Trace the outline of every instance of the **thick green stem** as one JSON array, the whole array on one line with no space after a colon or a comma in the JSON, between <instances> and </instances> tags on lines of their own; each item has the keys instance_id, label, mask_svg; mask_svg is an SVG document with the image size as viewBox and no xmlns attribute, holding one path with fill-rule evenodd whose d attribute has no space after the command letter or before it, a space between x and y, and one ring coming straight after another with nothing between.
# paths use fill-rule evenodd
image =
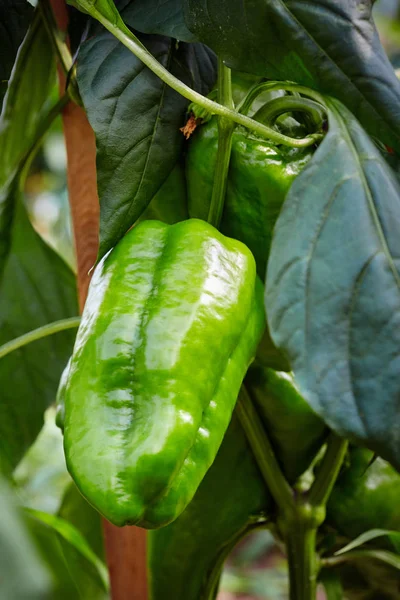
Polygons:
<instances>
[{"instance_id":1,"label":"thick green stem","mask_svg":"<svg viewBox=\"0 0 400 600\"><path fill-rule=\"evenodd\" d=\"M0 359L4 357L8 354L30 343L59 332L78 327L81 319L81 317L73 317L53 322L31 331L8 342L0 346Z\"/></svg>"},{"instance_id":2,"label":"thick green stem","mask_svg":"<svg viewBox=\"0 0 400 600\"><path fill-rule=\"evenodd\" d=\"M316 540L317 528L311 525L300 517L292 523L291 529L286 537L286 546L289 572L290 600L315 600L316 596L317 579L319 567L316 551Z\"/></svg>"},{"instance_id":3,"label":"thick green stem","mask_svg":"<svg viewBox=\"0 0 400 600\"><path fill-rule=\"evenodd\" d=\"M282 472L275 455L264 428L248 394L243 384L242 385L236 407L237 413L262 475L281 513L291 515L295 509L295 504L292 491Z\"/></svg>"},{"instance_id":4,"label":"thick green stem","mask_svg":"<svg viewBox=\"0 0 400 600\"><path fill-rule=\"evenodd\" d=\"M276 143L294 147L307 147L321 140L323 136L319 134L313 134L302 139L291 138L246 116L219 104L205 97L182 82L161 65L125 25L119 15L113 13L114 23L104 13L100 12L89 0L79 0L78 4L92 16L96 19L122 43L153 72L164 82L184 97L206 109L210 113L227 118L243 126Z\"/></svg>"},{"instance_id":5,"label":"thick green stem","mask_svg":"<svg viewBox=\"0 0 400 600\"><path fill-rule=\"evenodd\" d=\"M211 202L208 217L208 222L218 228L222 217L226 190L232 143L232 136L235 126L234 122L219 115L218 120L218 145ZM218 100L220 104L229 108L233 108L233 103L231 85L231 71L224 64L222 60L219 60L218 81Z\"/></svg>"}]
</instances>

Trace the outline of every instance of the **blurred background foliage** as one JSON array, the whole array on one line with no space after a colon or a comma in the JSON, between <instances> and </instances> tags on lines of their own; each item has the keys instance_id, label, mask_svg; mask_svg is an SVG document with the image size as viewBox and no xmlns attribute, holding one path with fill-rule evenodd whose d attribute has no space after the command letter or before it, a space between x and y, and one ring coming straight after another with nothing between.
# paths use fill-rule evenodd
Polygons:
<instances>
[{"instance_id":1,"label":"blurred background foliage","mask_svg":"<svg viewBox=\"0 0 400 600\"><path fill-rule=\"evenodd\" d=\"M66 158L61 119L55 121L34 161L26 183L26 200L29 213L35 228L40 234L72 267L76 269L66 177ZM218 600L283 600L288 598L288 589L285 559L268 531L264 530L254 533L243 541L233 552L225 568ZM54 424L55 410L51 407L47 412L44 426L36 441L15 471L15 490L21 504L26 507L55 515L59 512L63 497L71 481L65 467L62 445L62 435ZM378 0L374 7L376 21L383 44L395 68L400 70L400 0ZM319 598L325 598L321 590Z\"/></svg>"}]
</instances>

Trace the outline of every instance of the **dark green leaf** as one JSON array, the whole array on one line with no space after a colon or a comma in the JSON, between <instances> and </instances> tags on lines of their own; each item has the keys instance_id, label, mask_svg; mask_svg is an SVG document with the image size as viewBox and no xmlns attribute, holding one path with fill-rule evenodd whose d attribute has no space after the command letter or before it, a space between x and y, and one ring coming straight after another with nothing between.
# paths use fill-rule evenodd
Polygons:
<instances>
[{"instance_id":1,"label":"dark green leaf","mask_svg":"<svg viewBox=\"0 0 400 600\"><path fill-rule=\"evenodd\" d=\"M50 574L38 554L23 520L16 507L16 499L4 480L0 479L0 512L1 516L0 525L0 597L5 600L41 600L50 599L51 581Z\"/></svg>"},{"instance_id":2,"label":"dark green leaf","mask_svg":"<svg viewBox=\"0 0 400 600\"><path fill-rule=\"evenodd\" d=\"M92 600L107 600L108 580L107 570L104 564L94 553L81 533L72 525L59 517L39 511L27 510L26 521L34 537L44 559L53 573L54 585L54 597L58 600L72 600L85 598Z\"/></svg>"},{"instance_id":3,"label":"dark green leaf","mask_svg":"<svg viewBox=\"0 0 400 600\"><path fill-rule=\"evenodd\" d=\"M0 173L0 276L8 253L11 241L11 228L15 205L15 195L13 191L16 178L22 162L26 160L27 154L31 148L38 126L50 105L50 95L56 83L56 76L55 63L51 43L38 13L21 48L8 91L3 113L0 122L0 146L1 150Z\"/></svg>"},{"instance_id":4,"label":"dark green leaf","mask_svg":"<svg viewBox=\"0 0 400 600\"><path fill-rule=\"evenodd\" d=\"M266 306L271 334L275 344L286 352L293 368L300 391L318 415L337 433L367 446L400 468L400 263L400 190L399 183L370 139L349 111L336 100L328 99L329 119L329 132L311 161L295 181L288 195L276 226L267 272Z\"/></svg>"},{"instance_id":5,"label":"dark green leaf","mask_svg":"<svg viewBox=\"0 0 400 600\"><path fill-rule=\"evenodd\" d=\"M91 548L101 560L105 560L102 520L100 514L83 498L75 484L71 482L64 495L59 512L59 516L73 525L79 530L84 537Z\"/></svg>"},{"instance_id":6,"label":"dark green leaf","mask_svg":"<svg viewBox=\"0 0 400 600\"><path fill-rule=\"evenodd\" d=\"M0 110L1 114L3 100L7 87L12 68L14 64L18 49L25 35L33 15L33 6L26 0L2 0L0 7Z\"/></svg>"},{"instance_id":7,"label":"dark green leaf","mask_svg":"<svg viewBox=\"0 0 400 600\"><path fill-rule=\"evenodd\" d=\"M179 129L183 124L187 101L151 72L108 32L103 32L83 44L78 57L78 79L81 95L90 121L96 135L97 147L98 186L101 206L100 235L100 256L119 240L142 213L175 165L182 148L183 136ZM201 44L176 43L173 39L157 36L144 36L142 41L157 59L176 76L202 93L207 93L215 79L215 57ZM121 14L126 22L132 24L130 6Z\"/></svg>"},{"instance_id":8,"label":"dark green leaf","mask_svg":"<svg viewBox=\"0 0 400 600\"><path fill-rule=\"evenodd\" d=\"M188 29L185 23L184 13L182 0L166 0L162 2L149 0L131 0L131 23L134 28L142 33L157 34L164 34L179 40L183 40L187 42L195 41L195 37ZM116 2L118 8L121 10L121 6ZM124 5L128 4L125 0Z\"/></svg>"},{"instance_id":9,"label":"dark green leaf","mask_svg":"<svg viewBox=\"0 0 400 600\"><path fill-rule=\"evenodd\" d=\"M367 131L400 150L400 85L381 45L372 17L372 4L370 0L310 0L252 0L248 2L241 0L183 0L187 27L200 41L207 44L233 68L265 76L271 79L295 81L339 98L360 119ZM158 0L146 1L146 6L159 5ZM170 33L170 27L164 26L163 33Z\"/></svg>"},{"instance_id":10,"label":"dark green leaf","mask_svg":"<svg viewBox=\"0 0 400 600\"><path fill-rule=\"evenodd\" d=\"M74 275L57 254L44 243L31 226L20 196L21 174L49 106L49 97L55 82L55 67L51 46L41 22L37 17L26 38L13 73L0 126L1 161L0 166L0 345L24 333L52 321L76 315L78 311ZM59 378L71 351L75 333L70 330L34 343L6 356L0 362L0 470L8 473L15 467L42 428L44 411L54 400Z\"/></svg>"}]
</instances>

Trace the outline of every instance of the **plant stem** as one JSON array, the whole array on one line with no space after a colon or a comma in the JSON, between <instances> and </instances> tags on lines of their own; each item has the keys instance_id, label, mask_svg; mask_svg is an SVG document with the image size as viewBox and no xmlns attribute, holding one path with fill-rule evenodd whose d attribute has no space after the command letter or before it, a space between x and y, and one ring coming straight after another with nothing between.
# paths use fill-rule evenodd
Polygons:
<instances>
[{"instance_id":1,"label":"plant stem","mask_svg":"<svg viewBox=\"0 0 400 600\"><path fill-rule=\"evenodd\" d=\"M207 220L218 229L222 216L227 184L227 180L231 153L232 141L232 136L235 126L233 121L219 115L218 120L218 144L216 162L214 173L212 196ZM233 104L231 84L231 73L230 69L226 67L221 59L219 59L218 74L218 100L220 104L229 108L233 109Z\"/></svg>"},{"instance_id":2,"label":"plant stem","mask_svg":"<svg viewBox=\"0 0 400 600\"><path fill-rule=\"evenodd\" d=\"M314 482L308 494L308 500L311 505L316 506L324 506L327 502L337 478L347 450L348 444L347 440L339 437L333 433L331 433L328 440L326 451Z\"/></svg>"},{"instance_id":3,"label":"plant stem","mask_svg":"<svg viewBox=\"0 0 400 600\"><path fill-rule=\"evenodd\" d=\"M321 140L323 136L319 134L313 134L302 139L291 138L280 133L273 129L205 97L185 84L164 68L125 25L119 15L116 19L116 23L112 22L88 0L81 0L77 3L96 19L163 81L173 89L187 99L200 105L209 112L229 119L243 126L276 143L294 147L307 147Z\"/></svg>"},{"instance_id":4,"label":"plant stem","mask_svg":"<svg viewBox=\"0 0 400 600\"><path fill-rule=\"evenodd\" d=\"M311 525L305 520L298 518L292 524L291 528L286 537L286 545L289 570L290 600L315 600L318 570L318 561L316 551L316 538L317 528Z\"/></svg>"},{"instance_id":5,"label":"plant stem","mask_svg":"<svg viewBox=\"0 0 400 600\"><path fill-rule=\"evenodd\" d=\"M292 491L282 472L278 463L271 445L258 415L244 386L242 385L236 407L237 413L262 475L281 513L291 515L295 509L295 504Z\"/></svg>"},{"instance_id":6,"label":"plant stem","mask_svg":"<svg viewBox=\"0 0 400 600\"><path fill-rule=\"evenodd\" d=\"M256 84L250 89L247 95L238 107L238 111L246 115L255 99L262 93L266 91L279 91L284 90L293 92L313 99L318 103L326 110L326 105L323 96L316 91L305 87L295 83L289 82L269 81Z\"/></svg>"},{"instance_id":7,"label":"plant stem","mask_svg":"<svg viewBox=\"0 0 400 600\"><path fill-rule=\"evenodd\" d=\"M80 322L81 317L72 317L65 319L59 320L43 326L22 335L0 346L0 359L4 357L8 354L30 343L59 332L78 327Z\"/></svg>"}]
</instances>

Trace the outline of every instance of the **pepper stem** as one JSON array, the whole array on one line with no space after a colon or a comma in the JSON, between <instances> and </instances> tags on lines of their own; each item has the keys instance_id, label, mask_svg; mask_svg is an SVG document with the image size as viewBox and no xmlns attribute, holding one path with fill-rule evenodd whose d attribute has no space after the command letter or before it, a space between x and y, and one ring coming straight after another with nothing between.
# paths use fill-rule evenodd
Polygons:
<instances>
[{"instance_id":1,"label":"pepper stem","mask_svg":"<svg viewBox=\"0 0 400 600\"><path fill-rule=\"evenodd\" d=\"M0 346L0 359L4 357L8 354L32 342L36 341L53 334L69 329L78 328L81 318L82 317L73 317L53 322L38 328L20 336Z\"/></svg>"},{"instance_id":2,"label":"pepper stem","mask_svg":"<svg viewBox=\"0 0 400 600\"><path fill-rule=\"evenodd\" d=\"M286 538L286 547L289 571L290 600L315 600L316 595L317 579L319 569L316 548L316 540L317 528L308 524L307 521L300 517L292 523L291 529Z\"/></svg>"},{"instance_id":3,"label":"pepper stem","mask_svg":"<svg viewBox=\"0 0 400 600\"><path fill-rule=\"evenodd\" d=\"M211 202L208 215L208 222L218 228L222 217L226 190L231 151L232 143L232 136L235 125L233 121L222 116L218 116L218 145L212 192ZM230 69L226 67L221 59L219 59L218 78L218 100L220 104L230 109L233 109L233 104L231 84L231 73Z\"/></svg>"}]
</instances>

